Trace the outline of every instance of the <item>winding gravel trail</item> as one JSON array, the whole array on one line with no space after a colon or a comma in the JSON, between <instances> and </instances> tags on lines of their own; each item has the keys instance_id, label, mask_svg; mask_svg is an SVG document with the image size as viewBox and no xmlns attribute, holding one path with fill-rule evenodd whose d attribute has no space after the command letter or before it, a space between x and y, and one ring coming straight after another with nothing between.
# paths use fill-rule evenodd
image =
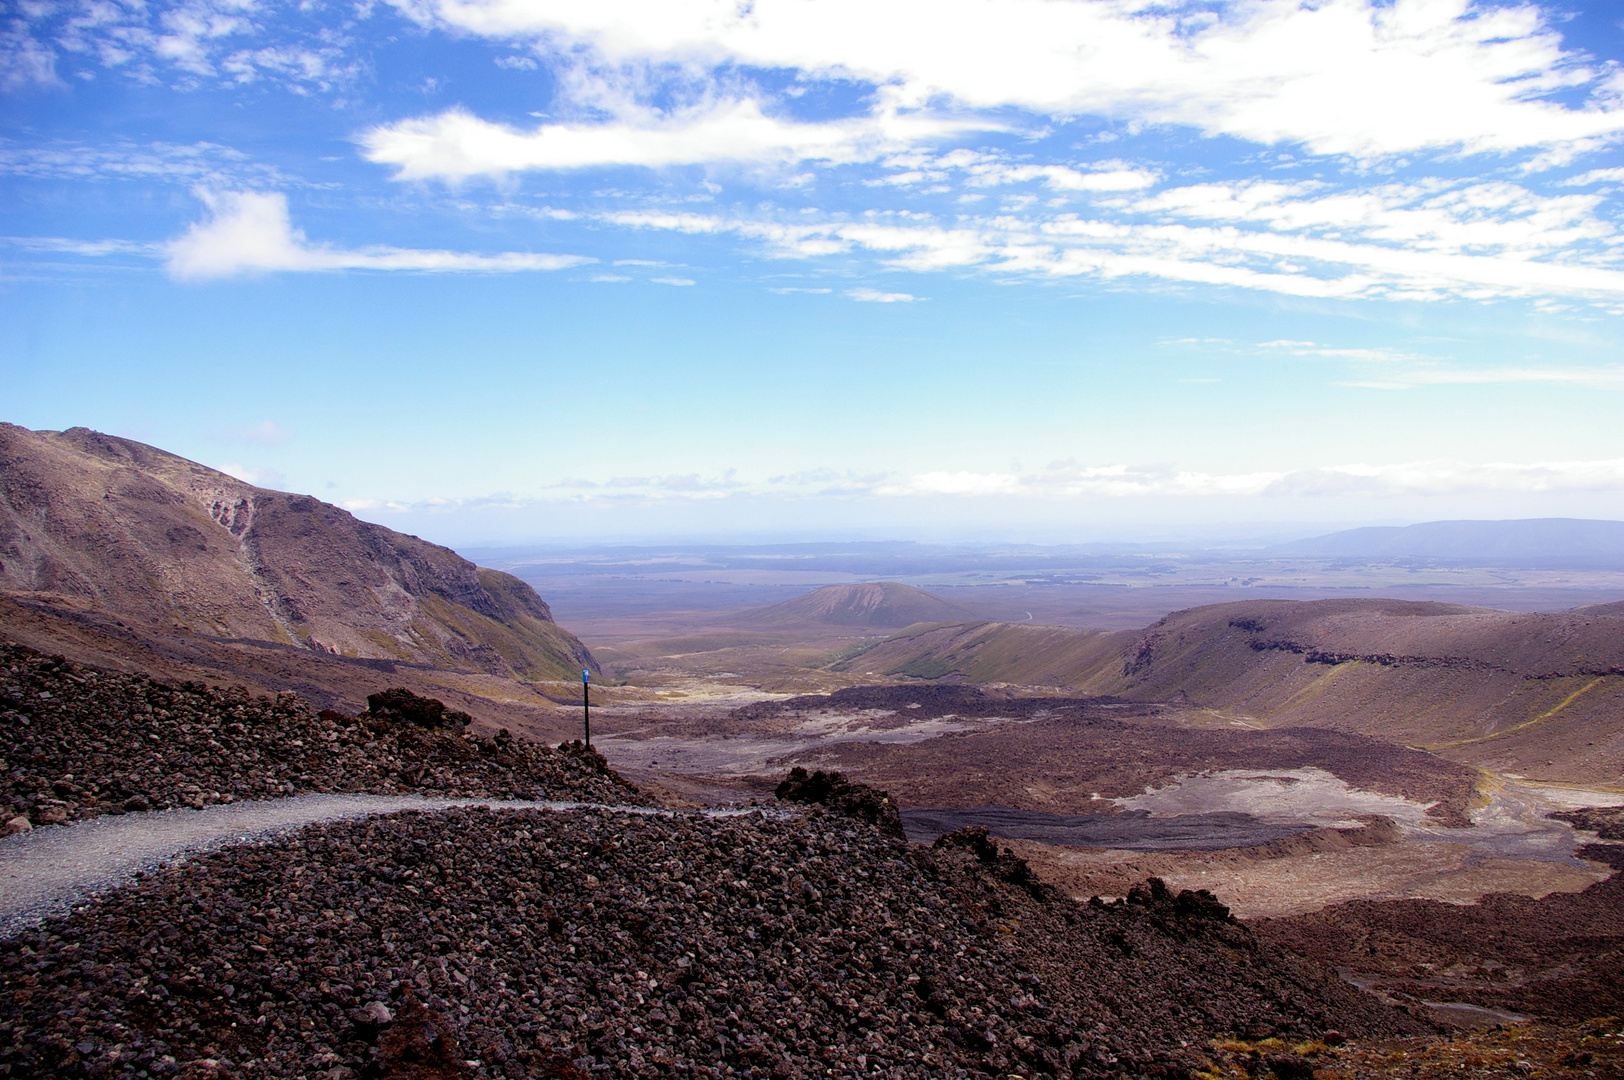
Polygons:
<instances>
[{"instance_id":1,"label":"winding gravel trail","mask_svg":"<svg viewBox=\"0 0 1624 1080\"><path fill-rule=\"evenodd\" d=\"M273 837L317 822L410 810L436 810L466 806L558 810L599 809L623 814L670 814L674 811L638 806L611 806L577 802L341 794L316 794L299 797L209 806L201 810L179 809L97 818L67 826L42 828L0 840L0 938L9 937L52 916L68 914L76 904L128 882L135 875L185 855ZM749 808L696 811L707 816L731 816L752 812ZM777 816L786 812L774 809L763 812Z\"/></svg>"}]
</instances>

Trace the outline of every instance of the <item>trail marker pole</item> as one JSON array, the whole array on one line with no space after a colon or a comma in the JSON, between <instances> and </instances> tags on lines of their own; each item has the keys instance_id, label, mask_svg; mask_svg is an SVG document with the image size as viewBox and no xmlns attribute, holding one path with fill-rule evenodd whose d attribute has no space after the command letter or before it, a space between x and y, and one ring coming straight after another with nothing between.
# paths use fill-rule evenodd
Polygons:
<instances>
[{"instance_id":1,"label":"trail marker pole","mask_svg":"<svg viewBox=\"0 0 1624 1080\"><path fill-rule=\"evenodd\" d=\"M582 669L583 698L583 721L585 748L591 750L590 725L589 687L590 669Z\"/></svg>"}]
</instances>

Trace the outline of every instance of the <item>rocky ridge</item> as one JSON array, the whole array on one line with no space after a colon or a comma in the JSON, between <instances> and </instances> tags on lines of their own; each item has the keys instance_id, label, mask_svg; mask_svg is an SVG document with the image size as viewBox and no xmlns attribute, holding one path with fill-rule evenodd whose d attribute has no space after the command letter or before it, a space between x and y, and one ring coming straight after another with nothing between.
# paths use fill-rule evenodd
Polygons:
<instances>
[{"instance_id":1,"label":"rocky ridge","mask_svg":"<svg viewBox=\"0 0 1624 1080\"><path fill-rule=\"evenodd\" d=\"M359 717L314 708L298 695L254 696L239 688L220 689L193 682L170 685L140 676L99 670L0 642L0 776L9 831L114 813L284 796L305 792L426 793L487 798L553 798L608 803L646 803L648 799L609 770L601 757L572 746L557 750L500 732L483 738L461 730L455 713L450 727L424 726L423 715L445 717L443 705L398 690L375 696L381 708Z\"/></svg>"},{"instance_id":2,"label":"rocky ridge","mask_svg":"<svg viewBox=\"0 0 1624 1080\"><path fill-rule=\"evenodd\" d=\"M879 835L873 826L812 805L803 813L759 811L740 817L461 810L329 823L263 846L230 848L169 869L42 929L0 943L0 1069L13 1077L505 1077L804 1077L1125 1076L1188 1077L1203 1065L1208 1040L1228 1032L1254 1039L1418 1033L1420 1023L1269 948L1208 898L1145 887L1123 902L1082 905L1025 886L1014 863L975 836L927 850Z\"/></svg>"}]
</instances>

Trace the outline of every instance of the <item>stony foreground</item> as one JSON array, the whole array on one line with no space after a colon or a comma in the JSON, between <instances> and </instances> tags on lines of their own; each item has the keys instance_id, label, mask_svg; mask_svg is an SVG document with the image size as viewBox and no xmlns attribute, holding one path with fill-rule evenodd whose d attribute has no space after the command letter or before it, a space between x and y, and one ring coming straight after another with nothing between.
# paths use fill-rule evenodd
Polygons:
<instances>
[{"instance_id":1,"label":"stony foreground","mask_svg":"<svg viewBox=\"0 0 1624 1080\"><path fill-rule=\"evenodd\" d=\"M318 713L295 693L255 698L240 688L219 689L195 683L172 686L146 678L83 667L12 644L0 643L0 780L7 804L0 825L20 815L34 826L106 814L315 792L392 794L414 792L485 798L562 799L610 803L647 802L636 790L609 771L598 756L565 752L503 736L478 738L463 732L422 727L393 711L356 717L329 711Z\"/></svg>"},{"instance_id":2,"label":"stony foreground","mask_svg":"<svg viewBox=\"0 0 1624 1080\"><path fill-rule=\"evenodd\" d=\"M976 840L927 850L879 835L873 826L812 808L803 816L771 811L730 818L577 812L458 810L325 824L263 847L234 847L167 870L42 930L0 943L0 1075L23 1076L421 1077L740 1076L1191 1076L1213 1036L1294 1039L1415 1034L1420 1024L1273 951L1206 897L1147 888L1114 905L1077 905L1028 880L1023 865Z\"/></svg>"}]
</instances>

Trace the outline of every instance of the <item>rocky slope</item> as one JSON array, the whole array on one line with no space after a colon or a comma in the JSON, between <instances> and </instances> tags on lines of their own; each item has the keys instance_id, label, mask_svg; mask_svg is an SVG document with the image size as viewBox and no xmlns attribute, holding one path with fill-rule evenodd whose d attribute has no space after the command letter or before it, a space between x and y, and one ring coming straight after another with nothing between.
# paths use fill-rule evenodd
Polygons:
<instances>
[{"instance_id":1,"label":"rocky slope","mask_svg":"<svg viewBox=\"0 0 1624 1080\"><path fill-rule=\"evenodd\" d=\"M392 700L375 695L375 707L361 717L315 708L294 693L255 698L239 688L220 690L196 683L176 685L79 666L17 646L0 643L0 791L8 805L0 807L0 825L11 831L101 815L312 792L423 793L511 798L558 798L611 803L646 801L592 753L562 752L500 732L493 736L462 730L461 725L432 726L431 714L413 711L410 694Z\"/></svg>"},{"instance_id":2,"label":"rocky slope","mask_svg":"<svg viewBox=\"0 0 1624 1080\"><path fill-rule=\"evenodd\" d=\"M1306 725L1352 730L1400 744L1421 746L1465 762L1530 776L1596 784L1624 783L1624 620L1612 605L1555 614L1529 614L1389 600L1249 601L1178 611L1141 631L1109 633L989 623L923 628L903 633L845 662L845 667L881 674L1049 685L1137 700L1173 700L1271 726Z\"/></svg>"},{"instance_id":3,"label":"rocky slope","mask_svg":"<svg viewBox=\"0 0 1624 1080\"><path fill-rule=\"evenodd\" d=\"M1266 947L1209 898L1146 887L1116 905L1076 905L1026 881L1019 865L972 835L927 851L881 835L870 825L812 808L806 815L767 812L732 818L470 810L325 824L265 846L228 849L168 870L36 932L0 943L0 1065L10 1076L357 1077L716 1077L1191 1076L1212 1036L1399 1035L1423 1030L1417 1022Z\"/></svg>"},{"instance_id":4,"label":"rocky slope","mask_svg":"<svg viewBox=\"0 0 1624 1080\"><path fill-rule=\"evenodd\" d=\"M283 643L333 655L394 659L529 678L565 678L594 663L583 645L553 622L548 606L522 581L500 572L481 569L447 549L370 523L312 497L263 489L145 444L84 429L38 432L0 423L0 590L56 598L69 605L111 613L137 631Z\"/></svg>"}]
</instances>

